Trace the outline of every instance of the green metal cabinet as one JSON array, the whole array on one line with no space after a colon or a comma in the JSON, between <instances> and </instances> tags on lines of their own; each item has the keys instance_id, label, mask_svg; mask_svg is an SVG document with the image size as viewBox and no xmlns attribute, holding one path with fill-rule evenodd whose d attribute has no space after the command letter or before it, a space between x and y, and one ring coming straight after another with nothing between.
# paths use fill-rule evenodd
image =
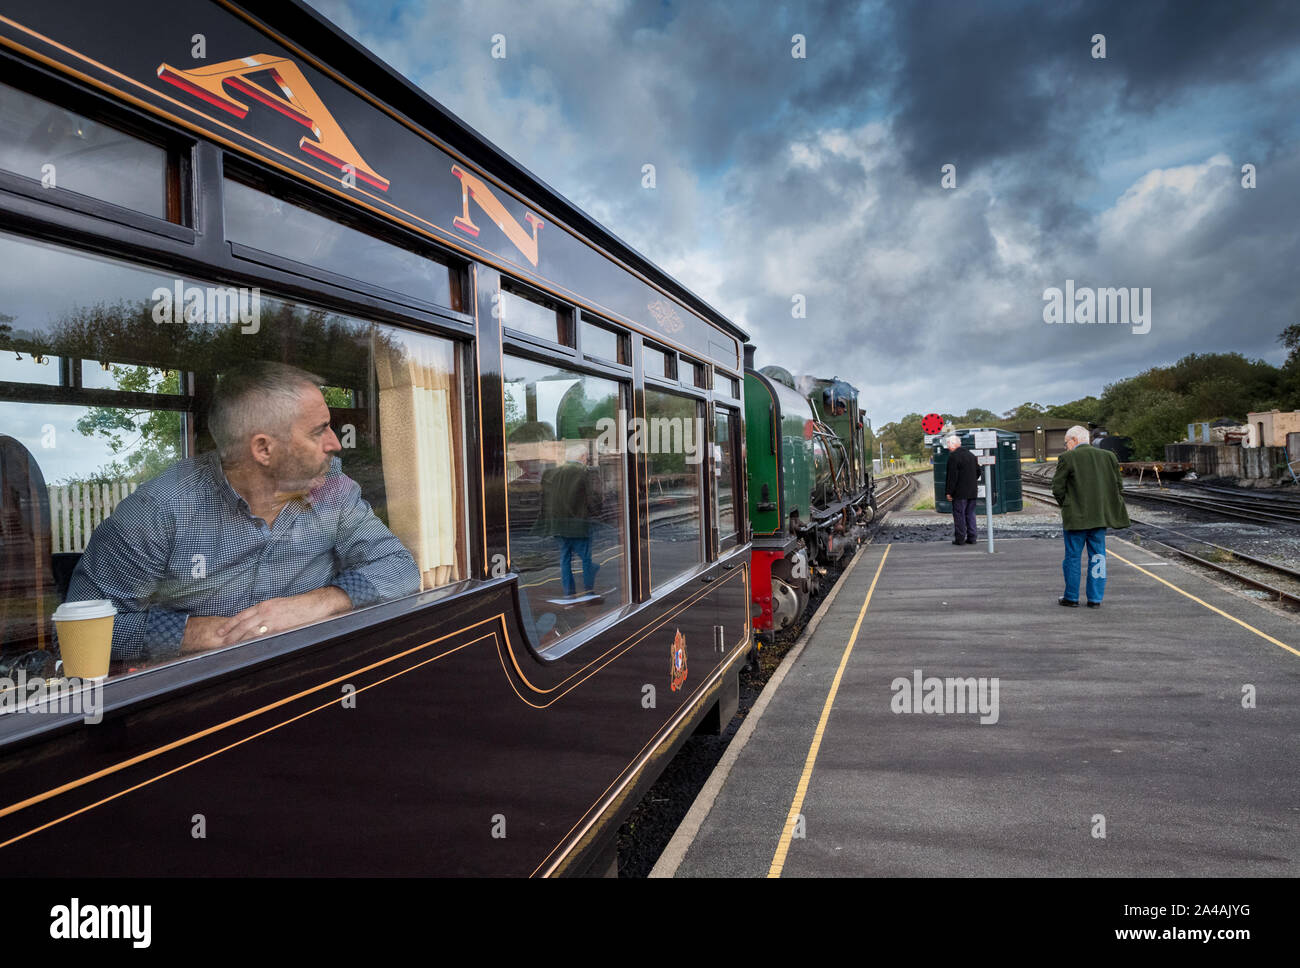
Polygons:
<instances>
[{"instance_id":1,"label":"green metal cabinet","mask_svg":"<svg viewBox=\"0 0 1300 968\"><path fill-rule=\"evenodd\" d=\"M997 429L997 463L992 467L993 499L993 513L998 514L1023 510L1019 434ZM934 485L935 507L938 513L948 514L952 513L952 504L946 499L944 487L949 453L944 444L946 434L933 441L931 448L934 459ZM973 428L955 431L965 448L974 450L974 431L994 428ZM978 511L984 513L985 502L981 496ZM981 467L981 487L983 487L983 476Z\"/></svg>"}]
</instances>

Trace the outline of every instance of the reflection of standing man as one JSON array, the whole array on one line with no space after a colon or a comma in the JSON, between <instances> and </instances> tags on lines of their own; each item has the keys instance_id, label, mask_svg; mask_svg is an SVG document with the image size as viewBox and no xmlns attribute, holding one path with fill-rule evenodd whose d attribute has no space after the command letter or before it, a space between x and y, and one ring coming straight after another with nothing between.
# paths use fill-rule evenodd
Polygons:
<instances>
[{"instance_id":1,"label":"reflection of standing man","mask_svg":"<svg viewBox=\"0 0 1300 968\"><path fill-rule=\"evenodd\" d=\"M586 466L586 445L576 443L568 448L568 462L542 473L542 514L540 523L544 533L556 536L560 546L560 571L563 593L567 598L577 594L572 570L572 559L575 554L581 559L584 593L591 594L599 567L593 562L591 549L591 525L602 504L601 487L598 474Z\"/></svg>"},{"instance_id":2,"label":"reflection of standing man","mask_svg":"<svg viewBox=\"0 0 1300 968\"><path fill-rule=\"evenodd\" d=\"M976 501L978 494L979 465L975 455L961 446L960 438L954 434L947 437L945 443L949 453L946 468L945 495L952 505L954 524L954 545L976 544Z\"/></svg>"}]
</instances>

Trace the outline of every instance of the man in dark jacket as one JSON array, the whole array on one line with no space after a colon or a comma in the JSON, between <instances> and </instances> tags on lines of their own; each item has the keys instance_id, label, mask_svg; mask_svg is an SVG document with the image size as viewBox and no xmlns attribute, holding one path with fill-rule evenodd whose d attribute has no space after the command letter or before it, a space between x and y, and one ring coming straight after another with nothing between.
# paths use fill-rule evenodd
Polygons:
<instances>
[{"instance_id":1,"label":"man in dark jacket","mask_svg":"<svg viewBox=\"0 0 1300 968\"><path fill-rule=\"evenodd\" d=\"M954 545L976 544L976 508L978 492L979 468L977 458L968 450L962 448L960 438L954 434L947 437L945 443L949 453L946 468L945 495L952 504L954 524Z\"/></svg>"},{"instance_id":2,"label":"man in dark jacket","mask_svg":"<svg viewBox=\"0 0 1300 968\"><path fill-rule=\"evenodd\" d=\"M1090 445L1088 432L1083 426L1074 426L1067 431L1065 440L1067 452L1059 457L1052 485L1053 493L1061 507L1065 554L1063 562L1065 593L1058 601L1062 606L1077 607L1080 576L1080 554L1085 542L1088 549L1089 563L1086 591L1088 607L1100 607L1106 584L1105 532L1107 528L1125 528L1130 526L1123 494L1122 476L1116 456L1112 453Z\"/></svg>"}]
</instances>

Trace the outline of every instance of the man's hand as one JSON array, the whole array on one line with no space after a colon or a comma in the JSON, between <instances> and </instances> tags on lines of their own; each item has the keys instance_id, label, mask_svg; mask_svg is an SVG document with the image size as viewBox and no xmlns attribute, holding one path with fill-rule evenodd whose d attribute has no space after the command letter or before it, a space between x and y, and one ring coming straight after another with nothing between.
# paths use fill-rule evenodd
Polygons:
<instances>
[{"instance_id":1,"label":"man's hand","mask_svg":"<svg viewBox=\"0 0 1300 968\"><path fill-rule=\"evenodd\" d=\"M181 645L181 654L204 651L232 644L232 640L220 633L220 628L231 620L222 616L205 617L191 616L187 620Z\"/></svg>"},{"instance_id":2,"label":"man's hand","mask_svg":"<svg viewBox=\"0 0 1300 968\"><path fill-rule=\"evenodd\" d=\"M231 618L219 620L225 623L216 627L216 634L231 643L277 633L351 610L351 599L339 588L331 586L297 596L265 600L240 612Z\"/></svg>"},{"instance_id":3,"label":"man's hand","mask_svg":"<svg viewBox=\"0 0 1300 968\"><path fill-rule=\"evenodd\" d=\"M950 502L952 501L952 497L951 494L945 494L945 498Z\"/></svg>"}]
</instances>

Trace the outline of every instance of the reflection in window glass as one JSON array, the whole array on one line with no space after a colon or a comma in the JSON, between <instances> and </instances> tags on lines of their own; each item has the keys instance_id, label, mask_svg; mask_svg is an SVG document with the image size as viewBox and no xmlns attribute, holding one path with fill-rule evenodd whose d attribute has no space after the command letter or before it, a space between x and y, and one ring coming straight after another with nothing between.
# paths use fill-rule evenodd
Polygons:
<instances>
[{"instance_id":1,"label":"reflection in window glass","mask_svg":"<svg viewBox=\"0 0 1300 968\"><path fill-rule=\"evenodd\" d=\"M660 585L703 561L703 495L701 465L705 447L704 424L696 401L674 394L647 389L644 395L647 421L645 446L648 466L649 529L652 587Z\"/></svg>"},{"instance_id":2,"label":"reflection in window glass","mask_svg":"<svg viewBox=\"0 0 1300 968\"><path fill-rule=\"evenodd\" d=\"M626 554L626 481L624 443L615 437L622 394L617 382L573 372L555 365L505 357L505 395L507 451L507 483L511 564L519 576L524 623L542 648L628 601Z\"/></svg>"},{"instance_id":3,"label":"reflection in window glass","mask_svg":"<svg viewBox=\"0 0 1300 968\"><path fill-rule=\"evenodd\" d=\"M465 575L463 470L458 355L452 342L260 295L258 331L246 333L238 318L210 317L187 323L160 311L159 294L204 284L0 233L0 289L8 299L0 340L0 359L43 353L66 360L83 385L44 382L5 364L0 391L0 518L5 527L0 553L0 667L37 649L58 655L51 613L60 602L111 599L116 609L112 632L113 676L211 648L219 648L459 579ZM268 607L227 636L216 636L214 623L277 599L301 598L301 608ZM259 435L275 440L269 465L249 459ZM238 383L259 367L285 391ZM214 392L230 400L225 423L210 417Z\"/></svg>"},{"instance_id":4,"label":"reflection in window glass","mask_svg":"<svg viewBox=\"0 0 1300 968\"><path fill-rule=\"evenodd\" d=\"M683 361L682 379L684 383L703 389L710 389L710 381L707 367L699 363Z\"/></svg>"},{"instance_id":5,"label":"reflection in window glass","mask_svg":"<svg viewBox=\"0 0 1300 968\"><path fill-rule=\"evenodd\" d=\"M185 392L181 389L179 373L153 367L122 364L106 361L97 362L81 360L81 381L84 388L181 395Z\"/></svg>"},{"instance_id":6,"label":"reflection in window glass","mask_svg":"<svg viewBox=\"0 0 1300 968\"><path fill-rule=\"evenodd\" d=\"M644 373L649 376L671 379L676 379L675 357L646 343L643 348L644 365Z\"/></svg>"},{"instance_id":7,"label":"reflection in window glass","mask_svg":"<svg viewBox=\"0 0 1300 968\"><path fill-rule=\"evenodd\" d=\"M22 352L7 347L6 336L11 327L0 321L0 381L8 381L53 386L57 386L61 381L61 359L38 352Z\"/></svg>"},{"instance_id":8,"label":"reflection in window glass","mask_svg":"<svg viewBox=\"0 0 1300 968\"><path fill-rule=\"evenodd\" d=\"M0 167L46 184L52 175L54 188L70 190L164 220L168 216L166 195L168 160L166 150L0 83Z\"/></svg>"},{"instance_id":9,"label":"reflection in window glass","mask_svg":"<svg viewBox=\"0 0 1300 968\"><path fill-rule=\"evenodd\" d=\"M511 329L517 330L550 342L572 345L572 338L569 332L567 313L550 306L503 289L499 301L502 324Z\"/></svg>"},{"instance_id":10,"label":"reflection in window glass","mask_svg":"<svg viewBox=\"0 0 1300 968\"><path fill-rule=\"evenodd\" d=\"M726 538L738 531L734 505L735 466L732 429L736 420L734 412L719 407L715 412L715 493L719 538Z\"/></svg>"},{"instance_id":11,"label":"reflection in window glass","mask_svg":"<svg viewBox=\"0 0 1300 968\"><path fill-rule=\"evenodd\" d=\"M582 325L582 343L584 355L606 361L618 363L626 363L626 339L622 335L602 327L584 321Z\"/></svg>"},{"instance_id":12,"label":"reflection in window glass","mask_svg":"<svg viewBox=\"0 0 1300 968\"><path fill-rule=\"evenodd\" d=\"M407 294L425 302L462 311L458 277L450 267L427 256L404 249L228 178L224 183L226 232L231 241L396 292Z\"/></svg>"}]
</instances>

